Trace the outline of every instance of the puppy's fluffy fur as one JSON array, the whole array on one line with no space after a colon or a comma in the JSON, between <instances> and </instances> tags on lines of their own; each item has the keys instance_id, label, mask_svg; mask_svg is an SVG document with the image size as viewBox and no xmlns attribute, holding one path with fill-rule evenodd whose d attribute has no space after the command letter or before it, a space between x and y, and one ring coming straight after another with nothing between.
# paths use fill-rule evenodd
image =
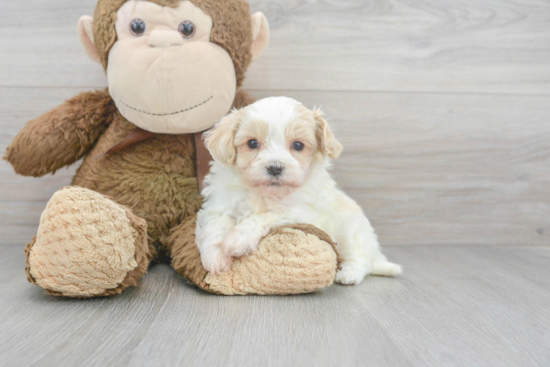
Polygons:
<instances>
[{"instance_id":1,"label":"puppy's fluffy fur","mask_svg":"<svg viewBox=\"0 0 550 367\"><path fill-rule=\"evenodd\" d=\"M234 111L222 120L206 135L205 143L215 160L205 181L205 187L202 193L206 200L198 215L196 237L203 265L210 272L218 274L230 269L233 259L255 251L261 238L268 234L271 228L292 223L306 223L314 225L326 232L338 245L339 252L343 258L342 269L337 273L336 281L343 284L359 284L367 274L393 276L401 273L401 267L388 261L381 251L373 229L359 206L338 188L328 171L331 166L329 157L337 158L342 150L319 110L309 110L295 100L284 97L275 97L261 100L241 110Z\"/></svg>"}]
</instances>

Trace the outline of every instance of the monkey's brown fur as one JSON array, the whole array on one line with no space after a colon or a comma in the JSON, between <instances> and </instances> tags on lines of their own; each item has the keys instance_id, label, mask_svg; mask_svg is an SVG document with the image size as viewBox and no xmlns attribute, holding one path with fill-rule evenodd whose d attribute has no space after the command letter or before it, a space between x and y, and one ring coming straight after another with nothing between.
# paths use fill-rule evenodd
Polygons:
<instances>
[{"instance_id":1,"label":"monkey's brown fur","mask_svg":"<svg viewBox=\"0 0 550 367\"><path fill-rule=\"evenodd\" d=\"M105 290L102 295L112 295L120 293L130 286L134 286L145 273L149 262L164 254L169 255L176 270L203 289L211 291L205 280L207 273L202 266L194 236L196 214L203 202L198 189L196 173L196 159L193 135L157 135L114 154L99 157L137 127L125 119L118 111L107 90L82 93L27 124L8 148L5 158L12 164L16 172L22 175L39 177L71 164L84 157L84 161L74 177L72 184L95 191L114 201L128 210L128 217L134 222L142 218L147 222L147 247L136 246L137 268L129 274L117 288ZM220 45L229 53L235 66L238 88L243 83L246 69L251 61L250 47L252 39L248 2L239 0L192 0L214 20L211 41ZM99 0L95 13L94 24L94 41L104 67L107 68L109 50L116 41L115 21L117 10L128 0ZM238 91L233 106L239 108L251 103L253 99L243 91ZM314 234L332 246L334 245L326 235L312 226L297 227L304 232ZM177 6L182 0L149 0L162 6ZM27 272L30 281L35 282L28 263ZM26 248L27 256L32 250L34 240ZM62 295L57 291L47 290L53 295Z\"/></svg>"},{"instance_id":2,"label":"monkey's brown fur","mask_svg":"<svg viewBox=\"0 0 550 367\"><path fill-rule=\"evenodd\" d=\"M193 0L192 2L212 18L213 26L210 41L217 44L226 50L232 58L235 67L237 79L237 87L241 86L244 79L246 70L252 59L250 48L252 43L251 24L249 13L249 4L245 1ZM94 42L104 68L107 68L109 51L117 39L115 27L116 11L129 0L100 0L97 5L94 16ZM182 0L148 0L161 6L177 7Z\"/></svg>"},{"instance_id":3,"label":"monkey's brown fur","mask_svg":"<svg viewBox=\"0 0 550 367\"><path fill-rule=\"evenodd\" d=\"M5 157L20 175L39 177L75 162L84 156L84 160L73 179L72 184L99 192L132 210L135 215L146 220L149 243L147 258L151 261L159 255L159 250L171 255L174 267L187 278L203 288L208 289L204 281L206 273L200 262L200 255L194 241L195 217L202 204L202 198L199 193L196 172L194 139L192 134L172 135L158 135L115 154L95 159L129 134L136 127L119 114L107 90L83 93L74 97L55 109L28 123L9 146ZM121 292L129 286L136 285L136 281L145 274L140 272L115 290L108 290L104 295L113 295ZM235 101L235 108L244 107L252 98L240 90ZM178 250L175 255L171 248L177 239ZM27 246L28 252L34 241Z\"/></svg>"}]
</instances>

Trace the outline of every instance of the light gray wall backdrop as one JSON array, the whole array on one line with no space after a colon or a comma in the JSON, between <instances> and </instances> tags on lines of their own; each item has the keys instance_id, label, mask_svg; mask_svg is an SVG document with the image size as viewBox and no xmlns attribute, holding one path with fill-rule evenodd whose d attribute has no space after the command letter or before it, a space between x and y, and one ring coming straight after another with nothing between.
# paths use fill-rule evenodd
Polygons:
<instances>
[{"instance_id":1,"label":"light gray wall backdrop","mask_svg":"<svg viewBox=\"0 0 550 367\"><path fill-rule=\"evenodd\" d=\"M550 8L545 0L478 1L474 0L401 1L393 0L290 0L251 1L252 11L264 11L272 27L272 42L265 54L249 71L245 87L257 98L275 95L290 95L310 107L322 105L346 151L335 163L334 175L342 187L363 206L385 245L531 245L550 244ZM76 26L79 16L93 13L95 0L3 1L0 17L0 145L2 152L26 122L81 91L107 86L102 68L88 59L78 41ZM56 189L69 183L76 166L41 179L18 177L4 160L0 164L0 230L3 244L25 245L35 234L41 212Z\"/></svg>"}]
</instances>

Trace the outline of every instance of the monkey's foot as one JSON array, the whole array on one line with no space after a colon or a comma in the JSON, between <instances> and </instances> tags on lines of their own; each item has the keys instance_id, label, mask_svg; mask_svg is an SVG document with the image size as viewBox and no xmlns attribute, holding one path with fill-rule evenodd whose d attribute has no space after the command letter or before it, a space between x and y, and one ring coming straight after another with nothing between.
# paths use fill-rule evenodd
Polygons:
<instances>
[{"instance_id":1,"label":"monkey's foot","mask_svg":"<svg viewBox=\"0 0 550 367\"><path fill-rule=\"evenodd\" d=\"M275 229L261 241L258 247L258 251L250 255L237 258L228 272L218 275L206 274L205 281L211 291L227 295L241 294L252 294L273 295L309 293L331 285L335 279L335 275L340 263L335 246L330 237L314 226L301 224L285 226Z\"/></svg>"},{"instance_id":2,"label":"monkey's foot","mask_svg":"<svg viewBox=\"0 0 550 367\"><path fill-rule=\"evenodd\" d=\"M96 192L78 187L66 187L54 194L42 215L37 236L26 246L28 280L46 289L48 294L71 297L86 297L107 296L120 293L130 286L135 286L140 278L146 273L148 264L147 227L144 220L136 216L127 208Z\"/></svg>"}]
</instances>

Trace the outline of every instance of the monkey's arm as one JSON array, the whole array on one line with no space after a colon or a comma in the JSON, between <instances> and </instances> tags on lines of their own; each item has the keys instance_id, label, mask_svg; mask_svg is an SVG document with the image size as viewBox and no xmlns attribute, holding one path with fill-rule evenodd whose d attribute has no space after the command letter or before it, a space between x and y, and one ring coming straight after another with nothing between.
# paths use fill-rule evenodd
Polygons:
<instances>
[{"instance_id":1,"label":"monkey's arm","mask_svg":"<svg viewBox=\"0 0 550 367\"><path fill-rule=\"evenodd\" d=\"M102 91L86 92L80 94L65 102L56 108L29 122L15 138L8 148L4 159L10 162L19 175L39 177L75 162L89 152L99 137L106 129L110 123L116 111L116 107L107 90Z\"/></svg>"}]
</instances>

